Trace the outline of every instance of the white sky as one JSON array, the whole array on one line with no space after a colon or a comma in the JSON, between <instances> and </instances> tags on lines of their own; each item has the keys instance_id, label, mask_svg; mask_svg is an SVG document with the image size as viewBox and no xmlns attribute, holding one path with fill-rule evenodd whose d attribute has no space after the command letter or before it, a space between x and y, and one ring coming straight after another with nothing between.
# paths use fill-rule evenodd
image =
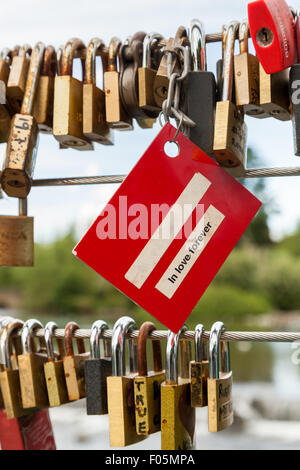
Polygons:
<instances>
[{"instance_id":1,"label":"white sky","mask_svg":"<svg viewBox=\"0 0 300 470\"><path fill-rule=\"evenodd\" d=\"M28 43L33 45L39 40L57 47L72 37L79 37L87 43L94 36L102 38L107 44L112 36L117 35L122 39L139 30L149 31L158 31L166 37L172 36L180 24L188 26L191 19L198 18L205 23L207 32L220 32L222 24L234 19L241 20L247 15L247 0L187 0L179 2L178 0L154 0L150 2L138 0L116 1L87 0L83 1L60 0L28 1L15 0L10 2L1 2L0 29L3 43L1 47L12 47L16 44ZM134 132L115 132L115 147L106 147L95 144L95 152L80 152L73 150L59 150L57 141L51 136L41 135L35 174L35 178L48 178L52 177L111 174L127 174L160 130L158 123L152 130L142 130L135 126ZM72 224L76 224L79 236L83 234L88 223L97 216L117 187L117 185L55 188L33 188L29 197L29 214L35 216L35 237L37 241L47 241L66 231ZM292 125L271 119L261 121L247 118L249 143L263 157L266 166L289 166L300 165L300 159L293 155ZM300 199L300 178L276 178L268 180L268 192L275 200L280 213L272 217L271 224L273 236L278 237L293 230L300 219L300 211L297 204ZM221 50L220 44L207 46L208 60L208 68L215 72L215 63L220 58ZM16 214L17 205L14 199L0 200L0 213L5 214ZM0 147L0 164L5 152L5 147L2 143ZM298 6L296 1L289 1L290 6Z\"/></svg>"}]
</instances>

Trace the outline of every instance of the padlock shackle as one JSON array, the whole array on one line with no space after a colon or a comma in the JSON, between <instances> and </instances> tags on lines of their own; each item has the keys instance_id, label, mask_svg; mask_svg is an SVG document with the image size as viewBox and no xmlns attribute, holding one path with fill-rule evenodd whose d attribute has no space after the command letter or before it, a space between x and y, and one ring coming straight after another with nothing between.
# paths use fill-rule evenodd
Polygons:
<instances>
[{"instance_id":1,"label":"padlock shackle","mask_svg":"<svg viewBox=\"0 0 300 470\"><path fill-rule=\"evenodd\" d=\"M32 346L32 334L35 329L40 328L38 329L43 328L43 324L39 321L35 319L28 319L24 324L22 328L21 335L21 341L23 354L29 354L33 352L34 352Z\"/></svg>"},{"instance_id":2,"label":"padlock shackle","mask_svg":"<svg viewBox=\"0 0 300 470\"><path fill-rule=\"evenodd\" d=\"M85 78L85 67L86 51L86 47L84 43L78 38L71 38L66 44L63 51L61 62L61 76L73 76L73 62L75 58L81 58L83 82Z\"/></svg>"},{"instance_id":3,"label":"padlock shackle","mask_svg":"<svg viewBox=\"0 0 300 470\"><path fill-rule=\"evenodd\" d=\"M28 202L27 198L19 198L18 201L18 206L19 216L27 216L28 212Z\"/></svg>"},{"instance_id":4,"label":"padlock shackle","mask_svg":"<svg viewBox=\"0 0 300 470\"><path fill-rule=\"evenodd\" d=\"M16 54L20 57L26 57L26 55L31 56L32 52L32 47L28 44L24 44L24 45L20 47L21 46L16 46L15 49L16 51L18 47L18 54Z\"/></svg>"},{"instance_id":5,"label":"padlock shackle","mask_svg":"<svg viewBox=\"0 0 300 470\"><path fill-rule=\"evenodd\" d=\"M209 344L209 377L212 379L218 379L220 372L230 372L230 353L229 342L225 342L220 340L221 336L226 330L224 324L221 322L215 322L211 329ZM220 352L221 354L221 363L220 360Z\"/></svg>"},{"instance_id":6,"label":"padlock shackle","mask_svg":"<svg viewBox=\"0 0 300 470\"><path fill-rule=\"evenodd\" d=\"M122 43L120 39L116 37L113 37L110 42L109 44L108 53L108 71L117 71L117 58L119 54Z\"/></svg>"},{"instance_id":7,"label":"padlock shackle","mask_svg":"<svg viewBox=\"0 0 300 470\"><path fill-rule=\"evenodd\" d=\"M193 19L190 24L189 36L191 51L192 65L193 65L192 69L195 71L207 71L206 50L206 37L204 24L200 21L196 19Z\"/></svg>"},{"instance_id":8,"label":"padlock shackle","mask_svg":"<svg viewBox=\"0 0 300 470\"><path fill-rule=\"evenodd\" d=\"M12 51L8 48L3 48L0 53L0 57L7 62L8 65L11 65L12 59Z\"/></svg>"},{"instance_id":9,"label":"padlock shackle","mask_svg":"<svg viewBox=\"0 0 300 470\"><path fill-rule=\"evenodd\" d=\"M20 114L32 115L32 111L38 83L39 78L42 66L45 49L45 45L41 42L38 42L35 46L32 52L30 62L26 83L25 91L22 104Z\"/></svg>"},{"instance_id":10,"label":"padlock shackle","mask_svg":"<svg viewBox=\"0 0 300 470\"><path fill-rule=\"evenodd\" d=\"M75 322L69 322L66 326L65 328L64 337L65 350L66 356L74 356L73 338L73 334L76 330L80 328L78 324ZM81 338L76 338L77 347L78 351L78 354L84 354L85 352L85 347L84 340Z\"/></svg>"},{"instance_id":11,"label":"padlock shackle","mask_svg":"<svg viewBox=\"0 0 300 470\"><path fill-rule=\"evenodd\" d=\"M48 359L48 362L54 362L55 360L55 353L54 349L53 340L54 333L55 331L58 327L56 323L52 321L49 321L45 326L44 332L44 336L46 347ZM64 357L65 353L64 344L62 339L56 338L57 343L59 350L59 356L61 360Z\"/></svg>"},{"instance_id":12,"label":"padlock shackle","mask_svg":"<svg viewBox=\"0 0 300 470\"><path fill-rule=\"evenodd\" d=\"M56 52L57 54L57 75L60 76L62 75L62 58L64 47L63 45L62 45L58 47Z\"/></svg>"},{"instance_id":13,"label":"padlock shackle","mask_svg":"<svg viewBox=\"0 0 300 470\"><path fill-rule=\"evenodd\" d=\"M4 316L6 317L1 317L0 322L0 335L1 335L3 328L11 322L14 321L14 318L9 316ZM1 348L0 350L0 371L1 369L1 365L5 363L5 360L1 353Z\"/></svg>"},{"instance_id":14,"label":"padlock shackle","mask_svg":"<svg viewBox=\"0 0 300 470\"><path fill-rule=\"evenodd\" d=\"M205 330L203 325L202 324L198 324L195 328L195 336L194 340L195 344L195 361L199 363L200 363L207 360L208 359L207 348L207 343L203 341L203 337Z\"/></svg>"},{"instance_id":15,"label":"padlock shackle","mask_svg":"<svg viewBox=\"0 0 300 470\"><path fill-rule=\"evenodd\" d=\"M138 371L138 375L143 377L148 375L147 358L147 340L150 334L157 329L155 325L151 322L145 322L140 328L138 339L137 348ZM153 358L154 372L160 372L163 370L162 361L161 345L160 340L153 340L152 343Z\"/></svg>"},{"instance_id":16,"label":"padlock shackle","mask_svg":"<svg viewBox=\"0 0 300 470\"><path fill-rule=\"evenodd\" d=\"M101 337L105 331L109 329L108 324L104 321L98 320L93 323L91 330L90 339L90 345L91 359L101 359L100 345L100 341ZM110 342L108 338L103 338L104 350L104 357L111 357L111 351Z\"/></svg>"},{"instance_id":17,"label":"padlock shackle","mask_svg":"<svg viewBox=\"0 0 300 470\"><path fill-rule=\"evenodd\" d=\"M126 372L125 359L125 345L126 335L132 331L137 329L135 321L131 318L126 316L121 318L114 324L111 342L112 356L112 376L125 376ZM137 367L136 340L128 339L129 344L130 356L130 372L137 372Z\"/></svg>"},{"instance_id":18,"label":"padlock shackle","mask_svg":"<svg viewBox=\"0 0 300 470\"><path fill-rule=\"evenodd\" d=\"M227 28L225 49L224 54L223 68L222 79L222 101L232 101L233 81L233 77L234 55L234 48L236 36L239 27L239 23L237 21L233 21L228 24Z\"/></svg>"},{"instance_id":19,"label":"padlock shackle","mask_svg":"<svg viewBox=\"0 0 300 470\"><path fill-rule=\"evenodd\" d=\"M239 38L240 54L247 53L249 52L249 45L248 41L249 33L249 24L247 19L246 19L242 21L239 26Z\"/></svg>"},{"instance_id":20,"label":"padlock shackle","mask_svg":"<svg viewBox=\"0 0 300 470\"><path fill-rule=\"evenodd\" d=\"M23 321L17 319L12 321L5 323L5 325L1 327L0 340L0 363L4 366L5 370L12 370L11 355L10 340L12 333L13 333L23 327L24 323Z\"/></svg>"},{"instance_id":21,"label":"padlock shackle","mask_svg":"<svg viewBox=\"0 0 300 470\"><path fill-rule=\"evenodd\" d=\"M52 78L56 76L57 72L57 56L56 51L54 47L50 45L48 45L45 50L43 62L41 72L41 76L47 76Z\"/></svg>"},{"instance_id":22,"label":"padlock shackle","mask_svg":"<svg viewBox=\"0 0 300 470\"><path fill-rule=\"evenodd\" d=\"M166 348L166 384L171 385L178 384L178 370L179 356L178 352L180 346L180 359L181 357L180 366L180 377L186 378L188 375L190 356L190 345L189 341L180 341L180 336L188 330L188 326L184 325L177 334L169 330L168 332Z\"/></svg>"},{"instance_id":23,"label":"padlock shackle","mask_svg":"<svg viewBox=\"0 0 300 470\"><path fill-rule=\"evenodd\" d=\"M104 42L98 38L93 38L89 43L87 50L86 59L85 84L92 84L96 85L96 56L100 56L102 61L103 75L107 69L108 65L108 52Z\"/></svg>"},{"instance_id":24,"label":"padlock shackle","mask_svg":"<svg viewBox=\"0 0 300 470\"><path fill-rule=\"evenodd\" d=\"M182 45L187 45L191 44L189 42L187 31L187 29L183 26L182 25L178 27L175 37L175 40L181 40L186 39L186 41L184 41Z\"/></svg>"},{"instance_id":25,"label":"padlock shackle","mask_svg":"<svg viewBox=\"0 0 300 470\"><path fill-rule=\"evenodd\" d=\"M151 68L151 52L153 40L157 42L160 41L164 39L162 35L160 33L154 32L150 32L152 33L147 34L144 39L143 42L143 56L142 67L145 68Z\"/></svg>"}]
</instances>

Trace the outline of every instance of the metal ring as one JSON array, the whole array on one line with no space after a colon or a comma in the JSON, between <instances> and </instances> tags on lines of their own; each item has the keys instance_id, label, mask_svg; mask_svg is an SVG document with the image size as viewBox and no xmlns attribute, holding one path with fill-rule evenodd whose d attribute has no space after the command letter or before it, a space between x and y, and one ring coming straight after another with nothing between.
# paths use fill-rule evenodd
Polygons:
<instances>
[{"instance_id":1,"label":"metal ring","mask_svg":"<svg viewBox=\"0 0 300 470\"><path fill-rule=\"evenodd\" d=\"M112 376L121 376L125 375L126 371L125 362L125 344L126 334L137 328L134 320L130 317L124 316L117 321L114 326L113 329L111 344L112 352ZM129 343L131 354L133 351L132 342L129 338ZM132 362L130 365L130 369L134 368L134 364Z\"/></svg>"},{"instance_id":2,"label":"metal ring","mask_svg":"<svg viewBox=\"0 0 300 470\"><path fill-rule=\"evenodd\" d=\"M35 319L28 319L24 324L22 328L21 336L21 340L22 348L24 354L29 354L32 352L31 343L31 335L34 329L39 328L43 328L43 326L41 322Z\"/></svg>"},{"instance_id":3,"label":"metal ring","mask_svg":"<svg viewBox=\"0 0 300 470\"><path fill-rule=\"evenodd\" d=\"M90 341L91 360L92 359L100 359L101 356L100 351L100 339L102 335L105 330L109 329L109 328L108 324L104 321L102 320L98 320L93 323L91 330ZM109 347L109 343L107 339L104 339L104 355L105 357L109 357L111 356L111 352Z\"/></svg>"}]
</instances>

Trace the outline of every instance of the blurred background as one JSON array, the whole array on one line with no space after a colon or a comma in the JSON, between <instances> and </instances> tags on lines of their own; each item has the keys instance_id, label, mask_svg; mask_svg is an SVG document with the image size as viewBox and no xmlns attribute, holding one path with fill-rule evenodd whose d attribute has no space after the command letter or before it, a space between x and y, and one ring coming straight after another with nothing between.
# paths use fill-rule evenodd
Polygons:
<instances>
[{"instance_id":1,"label":"blurred background","mask_svg":"<svg viewBox=\"0 0 300 470\"><path fill-rule=\"evenodd\" d=\"M121 315L130 315L140 324L151 317L73 256L72 249L119 185L33 188L29 198L29 214L35 218L35 268L0 268L0 315L8 312L24 319L36 317L44 322L55 320L61 328L70 320L76 320L83 327L90 327L95 319L105 319L111 326ZM228 330L300 330L300 213L298 202L300 198L300 178L290 177L242 181L263 203L263 207L189 318L188 324L191 330L200 321L208 330L214 321L223 320ZM190 19L198 18L204 22L208 33L221 31L222 24L234 19L241 20L247 15L247 1L200 0L140 2L136 0L104 2L93 0L78 2L52 0L23 2L16 0L1 4L0 28L3 48L25 43L33 45L39 40L58 47L72 37L78 36L87 44L92 37L98 36L108 44L111 37L117 35L122 39L139 30L160 32L166 37L172 36L179 25L189 26ZM206 409L198 412L197 435L199 449L300 449L300 344L232 344L232 366L234 377L235 424L231 429L217 435L208 435ZM59 150L58 144L52 136L41 135L34 178L127 174L159 131L161 127L157 123L152 130L142 130L136 126L133 132L115 132L115 146L111 148L95 144L95 152L77 152L73 150ZM51 410L58 449L109 449L108 417L86 417L84 409L85 401ZM248 167L300 165L298 158L293 156L292 124L270 119L262 121L246 118L249 137ZM221 54L221 44L208 44L207 49L209 70L215 71L215 64ZM13 199L0 200L0 214L17 214L17 202ZM160 443L158 434L132 448L159 449ZM0 148L0 164L6 152L3 143ZM81 77L80 65L75 63L75 76ZM102 80L100 72L97 79L101 87ZM289 1L296 8L297 2Z\"/></svg>"}]
</instances>

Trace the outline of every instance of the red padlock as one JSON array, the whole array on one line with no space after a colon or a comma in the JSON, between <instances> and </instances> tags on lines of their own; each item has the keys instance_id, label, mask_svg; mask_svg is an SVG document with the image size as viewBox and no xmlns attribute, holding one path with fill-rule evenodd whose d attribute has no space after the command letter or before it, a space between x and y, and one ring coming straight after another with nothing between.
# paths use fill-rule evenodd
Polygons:
<instances>
[{"instance_id":1,"label":"red padlock","mask_svg":"<svg viewBox=\"0 0 300 470\"><path fill-rule=\"evenodd\" d=\"M22 418L7 419L5 411L0 408L0 440L1 450L56 450L56 446L48 410L46 409L37 411L27 416L21 417Z\"/></svg>"},{"instance_id":2,"label":"red padlock","mask_svg":"<svg viewBox=\"0 0 300 470\"><path fill-rule=\"evenodd\" d=\"M297 52L295 32L295 25L292 13L285 0L258 0L248 4L248 17L251 36L256 52L257 56L263 67L266 73L271 74L284 70L297 62Z\"/></svg>"}]
</instances>

